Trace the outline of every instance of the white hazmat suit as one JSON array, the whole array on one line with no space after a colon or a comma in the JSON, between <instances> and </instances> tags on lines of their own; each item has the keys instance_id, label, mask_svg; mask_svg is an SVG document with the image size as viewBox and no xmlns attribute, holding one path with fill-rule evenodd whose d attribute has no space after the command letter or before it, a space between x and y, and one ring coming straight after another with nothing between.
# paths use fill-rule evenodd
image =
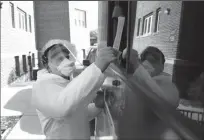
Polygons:
<instances>
[{"instance_id":1,"label":"white hazmat suit","mask_svg":"<svg viewBox=\"0 0 204 140\"><path fill-rule=\"evenodd\" d=\"M89 121L92 117L90 106L88 107L89 103L96 97L96 93L99 89L103 83L105 78L100 69L94 64L93 64L88 67L79 75L71 81L71 82L57 75L40 71L38 73L38 79L36 83L33 87L33 97L34 103L37 109L38 116L39 116L42 127L43 132L47 138L58 139L90 139Z\"/></svg>"},{"instance_id":2,"label":"white hazmat suit","mask_svg":"<svg viewBox=\"0 0 204 140\"><path fill-rule=\"evenodd\" d=\"M63 78L63 77L50 73L45 69L38 71L37 80L33 87L32 102L35 107L41 123L43 133L45 134L47 139L90 139L89 121L95 117L94 110L95 105L90 103L96 96L96 92L99 90L105 79L104 75L98 67L93 63L88 67L79 75L72 80L71 81ZM58 43L55 40L54 43ZM50 46L54 44L50 43Z\"/></svg>"}]
</instances>

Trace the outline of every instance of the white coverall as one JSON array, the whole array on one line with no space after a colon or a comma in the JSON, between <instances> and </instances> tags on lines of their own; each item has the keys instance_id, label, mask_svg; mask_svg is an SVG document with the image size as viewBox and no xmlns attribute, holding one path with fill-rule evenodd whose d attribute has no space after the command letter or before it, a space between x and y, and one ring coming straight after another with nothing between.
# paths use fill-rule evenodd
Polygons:
<instances>
[{"instance_id":1,"label":"white coverall","mask_svg":"<svg viewBox=\"0 0 204 140\"><path fill-rule=\"evenodd\" d=\"M89 122L95 115L92 107L94 107L89 103L96 97L96 93L99 89L103 83L105 79L104 75L98 67L93 63L88 67L79 75L72 80L71 82L57 75L46 72L46 70L42 70L38 72L38 76L36 84L33 87L33 104L34 104L41 123L43 133L45 134L47 139L90 139L90 135Z\"/></svg>"}]
</instances>

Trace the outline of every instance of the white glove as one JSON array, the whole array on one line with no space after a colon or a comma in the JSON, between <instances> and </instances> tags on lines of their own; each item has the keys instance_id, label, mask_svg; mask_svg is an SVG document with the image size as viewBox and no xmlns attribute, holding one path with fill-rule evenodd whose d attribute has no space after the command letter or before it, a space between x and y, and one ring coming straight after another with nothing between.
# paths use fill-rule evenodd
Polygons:
<instances>
[{"instance_id":1,"label":"white glove","mask_svg":"<svg viewBox=\"0 0 204 140\"><path fill-rule=\"evenodd\" d=\"M98 54L96 58L95 64L103 73L106 70L110 63L116 60L117 59L118 51L115 49L111 47L108 47L104 44L106 43L103 43L99 44Z\"/></svg>"},{"instance_id":2,"label":"white glove","mask_svg":"<svg viewBox=\"0 0 204 140\"><path fill-rule=\"evenodd\" d=\"M126 59L127 55L127 47L123 50L122 55L122 59Z\"/></svg>"}]
</instances>

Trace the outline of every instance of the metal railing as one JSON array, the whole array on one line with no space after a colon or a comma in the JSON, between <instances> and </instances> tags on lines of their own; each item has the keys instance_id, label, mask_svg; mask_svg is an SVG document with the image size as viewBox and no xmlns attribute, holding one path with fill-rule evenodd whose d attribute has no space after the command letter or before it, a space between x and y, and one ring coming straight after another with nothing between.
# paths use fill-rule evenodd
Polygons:
<instances>
[{"instance_id":1,"label":"metal railing","mask_svg":"<svg viewBox=\"0 0 204 140\"><path fill-rule=\"evenodd\" d=\"M192 120L195 121L202 126L204 126L204 112L194 111L179 109L177 110L181 112L180 113L184 115L186 117L187 117Z\"/></svg>"}]
</instances>

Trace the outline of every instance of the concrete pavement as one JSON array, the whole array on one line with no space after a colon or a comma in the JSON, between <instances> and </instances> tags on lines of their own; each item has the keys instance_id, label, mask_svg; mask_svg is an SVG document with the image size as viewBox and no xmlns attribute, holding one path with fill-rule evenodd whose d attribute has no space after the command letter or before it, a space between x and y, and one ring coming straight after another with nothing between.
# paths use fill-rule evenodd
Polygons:
<instances>
[{"instance_id":1,"label":"concrete pavement","mask_svg":"<svg viewBox=\"0 0 204 140\"><path fill-rule=\"evenodd\" d=\"M13 139L18 139L25 140L36 139L40 140L41 139L45 139L45 137L41 132L40 124L39 121L38 116L34 115L33 116L29 116L23 115L19 122L18 122L10 133L7 137L6 139L8 140Z\"/></svg>"},{"instance_id":2,"label":"concrete pavement","mask_svg":"<svg viewBox=\"0 0 204 140\"><path fill-rule=\"evenodd\" d=\"M23 115L16 125L14 127L7 137L6 139L25 139L27 140L32 139L44 139L45 137L42 133L40 123L37 115L35 110L32 106L31 104L32 90L32 86L34 82L25 82L27 83L16 84L9 87L5 87L1 89L1 116L16 116Z\"/></svg>"},{"instance_id":3,"label":"concrete pavement","mask_svg":"<svg viewBox=\"0 0 204 140\"><path fill-rule=\"evenodd\" d=\"M15 86L14 85L11 87L9 86L1 88L1 116L13 116L22 115L22 113L26 110L29 100L31 94L32 84L31 82L30 84L24 85L26 84L19 85L19 84Z\"/></svg>"}]
</instances>

